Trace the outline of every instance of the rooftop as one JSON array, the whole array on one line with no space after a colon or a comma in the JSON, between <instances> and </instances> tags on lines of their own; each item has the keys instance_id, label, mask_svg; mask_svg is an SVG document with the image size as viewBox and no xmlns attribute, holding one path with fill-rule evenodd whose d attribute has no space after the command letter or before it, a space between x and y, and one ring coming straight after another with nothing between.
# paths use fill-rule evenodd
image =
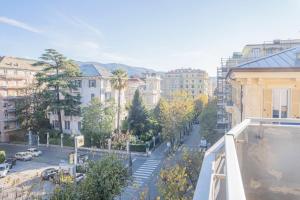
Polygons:
<instances>
[{"instance_id":1,"label":"rooftop","mask_svg":"<svg viewBox=\"0 0 300 200\"><path fill-rule=\"evenodd\" d=\"M300 134L300 119L253 119L245 119L243 122L232 129L215 144L211 148L206 151L193 200L219 200L223 199L230 200L289 200L300 199L300 175L299 171L300 167L299 159L300 151Z\"/></svg>"},{"instance_id":2,"label":"rooftop","mask_svg":"<svg viewBox=\"0 0 300 200\"><path fill-rule=\"evenodd\" d=\"M83 77L84 76L94 76L109 77L113 75L106 69L100 65L96 64L84 64L80 65L80 71Z\"/></svg>"},{"instance_id":3,"label":"rooftop","mask_svg":"<svg viewBox=\"0 0 300 200\"><path fill-rule=\"evenodd\" d=\"M263 57L239 64L234 68L245 69L257 69L278 68L300 68L300 47L295 47L267 56Z\"/></svg>"},{"instance_id":4,"label":"rooftop","mask_svg":"<svg viewBox=\"0 0 300 200\"><path fill-rule=\"evenodd\" d=\"M41 70L41 67L37 66L35 66L31 65L35 63L38 61L30 59L22 58L7 56L2 56L4 57L0 57L0 67L3 68L18 69L29 70L36 71Z\"/></svg>"}]
</instances>

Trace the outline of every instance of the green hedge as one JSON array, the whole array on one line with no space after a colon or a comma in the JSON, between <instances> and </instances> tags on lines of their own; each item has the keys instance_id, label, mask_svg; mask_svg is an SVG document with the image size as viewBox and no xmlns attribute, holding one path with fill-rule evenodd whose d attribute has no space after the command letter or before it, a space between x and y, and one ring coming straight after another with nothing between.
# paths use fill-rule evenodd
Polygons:
<instances>
[{"instance_id":1,"label":"green hedge","mask_svg":"<svg viewBox=\"0 0 300 200\"><path fill-rule=\"evenodd\" d=\"M0 151L0 163L3 163L5 160L6 156L5 151Z\"/></svg>"},{"instance_id":2,"label":"green hedge","mask_svg":"<svg viewBox=\"0 0 300 200\"><path fill-rule=\"evenodd\" d=\"M130 144L130 151L135 152L146 152L146 144Z\"/></svg>"},{"instance_id":3,"label":"green hedge","mask_svg":"<svg viewBox=\"0 0 300 200\"><path fill-rule=\"evenodd\" d=\"M130 144L130 151L135 152L146 152L147 147L149 146L149 150L150 150L154 147L154 143L153 140L150 140L150 141L140 144ZM156 137L155 140L155 142L156 146L160 144L161 142L161 141L160 137Z\"/></svg>"}]
</instances>

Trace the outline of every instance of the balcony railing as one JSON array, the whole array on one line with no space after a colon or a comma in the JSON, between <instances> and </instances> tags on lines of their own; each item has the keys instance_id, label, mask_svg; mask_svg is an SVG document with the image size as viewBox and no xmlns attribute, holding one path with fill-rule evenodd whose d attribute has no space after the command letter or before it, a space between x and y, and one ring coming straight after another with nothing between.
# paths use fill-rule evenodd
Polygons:
<instances>
[{"instance_id":1,"label":"balcony railing","mask_svg":"<svg viewBox=\"0 0 300 200\"><path fill-rule=\"evenodd\" d=\"M282 199L289 200L296 199L300 199L300 175L299 171L300 167L299 159L300 151L300 119L258 119L252 118L245 120L225 134L223 137L206 152L204 158L196 189L194 195L194 200L231 200Z\"/></svg>"}]
</instances>

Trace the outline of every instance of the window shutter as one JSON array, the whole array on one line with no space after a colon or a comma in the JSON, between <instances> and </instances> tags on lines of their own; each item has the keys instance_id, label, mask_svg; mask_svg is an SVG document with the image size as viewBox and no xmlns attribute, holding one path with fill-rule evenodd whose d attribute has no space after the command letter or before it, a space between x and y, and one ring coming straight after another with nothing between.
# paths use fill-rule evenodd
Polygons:
<instances>
[{"instance_id":1,"label":"window shutter","mask_svg":"<svg viewBox=\"0 0 300 200\"><path fill-rule=\"evenodd\" d=\"M263 117L266 118L271 118L272 116L272 89L264 89L263 92Z\"/></svg>"},{"instance_id":2,"label":"window shutter","mask_svg":"<svg viewBox=\"0 0 300 200\"><path fill-rule=\"evenodd\" d=\"M300 116L300 90L298 89L292 89L292 93L291 104L292 105L291 112L292 118L299 118Z\"/></svg>"}]
</instances>

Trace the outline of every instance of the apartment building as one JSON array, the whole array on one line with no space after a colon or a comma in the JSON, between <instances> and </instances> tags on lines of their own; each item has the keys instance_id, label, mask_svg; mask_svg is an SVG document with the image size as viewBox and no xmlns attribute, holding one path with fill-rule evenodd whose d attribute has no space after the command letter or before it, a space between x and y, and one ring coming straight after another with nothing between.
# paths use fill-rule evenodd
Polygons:
<instances>
[{"instance_id":1,"label":"apartment building","mask_svg":"<svg viewBox=\"0 0 300 200\"><path fill-rule=\"evenodd\" d=\"M259 58L240 64L229 70L226 78L232 86L232 104L226 106L227 111L232 114L232 129L226 133L222 138L206 151L202 164L201 170L193 200L209 200L226 199L231 200L280 199L289 200L300 199L300 193L297 192L300 181L299 165L300 141L299 133L300 127L300 47L294 47L274 54Z\"/></svg>"},{"instance_id":2,"label":"apartment building","mask_svg":"<svg viewBox=\"0 0 300 200\"><path fill-rule=\"evenodd\" d=\"M232 105L226 107L227 112L231 114L232 118L231 127L241 122L243 119L251 117L264 118L300 118L300 51L300 47L295 47L272 55L241 64L230 70L228 74L227 79L232 86Z\"/></svg>"},{"instance_id":3,"label":"apartment building","mask_svg":"<svg viewBox=\"0 0 300 200\"><path fill-rule=\"evenodd\" d=\"M214 93L216 89L217 85L217 77L209 77L208 82L208 94L209 98L214 98L215 94Z\"/></svg>"},{"instance_id":4,"label":"apartment building","mask_svg":"<svg viewBox=\"0 0 300 200\"><path fill-rule=\"evenodd\" d=\"M188 94L194 98L196 98L201 94L209 95L208 94L208 76L207 72L203 71L204 70L187 68L185 69L180 69L172 70L164 74L162 80L161 85L162 83L162 96L168 99L170 99L173 93L179 91L183 91L181 90L188 92Z\"/></svg>"},{"instance_id":5,"label":"apartment building","mask_svg":"<svg viewBox=\"0 0 300 200\"><path fill-rule=\"evenodd\" d=\"M241 52L234 52L230 58L221 58L221 66L217 70L217 104L218 108L217 115L217 129L222 132L228 131L231 127L232 122L232 118L231 114L226 111L226 106L232 105L232 88L230 84L226 80L227 75L231 68L235 67L239 64L258 58L270 55L276 53L280 52L283 50L288 49L294 47L300 46L300 39L296 39L292 40L275 40L270 42L266 42L259 44L249 44L245 46Z\"/></svg>"},{"instance_id":6,"label":"apartment building","mask_svg":"<svg viewBox=\"0 0 300 200\"><path fill-rule=\"evenodd\" d=\"M19 124L17 120L15 104L15 100L18 98L22 98L23 92L21 91L34 82L34 75L43 68L36 66L31 65L37 61L21 58L3 56L5 57L0 57L0 141L4 142L9 140L9 133L16 130L20 128Z\"/></svg>"},{"instance_id":7,"label":"apartment building","mask_svg":"<svg viewBox=\"0 0 300 200\"><path fill-rule=\"evenodd\" d=\"M139 90L143 100L143 102L148 109L152 109L156 106L159 101L161 95L161 91L160 86L161 80L159 75L155 73L146 73L142 75L142 78L137 77L133 77L128 79L128 84L125 93L126 104L130 104L131 103L134 96L134 94L137 89Z\"/></svg>"},{"instance_id":8,"label":"apartment building","mask_svg":"<svg viewBox=\"0 0 300 200\"><path fill-rule=\"evenodd\" d=\"M112 74L104 68L99 65L93 64L86 64L80 66L81 76L76 78L75 82L76 81L78 88L75 90L70 91L75 95L80 93L81 99L81 107L87 106L93 98L99 98L104 105L108 100L113 100L117 107L118 97L118 91L114 90L111 85L110 80ZM67 116L62 110L62 119L63 131L66 133L73 133L75 134L80 132L82 125L82 117L78 116ZM127 114L125 110L125 98L124 89L121 92L121 119L124 119ZM50 117L50 122L55 128L59 128L58 117L56 113L49 113ZM115 127L117 124L117 116L116 118Z\"/></svg>"}]
</instances>

